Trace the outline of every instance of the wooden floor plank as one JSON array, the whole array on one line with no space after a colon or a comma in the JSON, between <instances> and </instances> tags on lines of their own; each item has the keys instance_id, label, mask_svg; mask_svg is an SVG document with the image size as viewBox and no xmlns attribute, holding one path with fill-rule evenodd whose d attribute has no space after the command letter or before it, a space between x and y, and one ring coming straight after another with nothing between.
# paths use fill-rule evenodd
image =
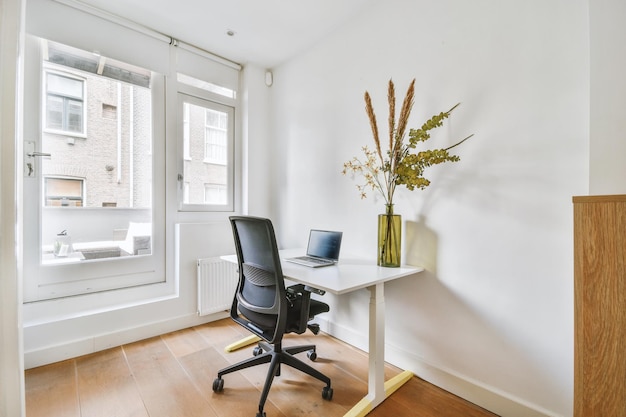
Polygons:
<instances>
[{"instance_id":1,"label":"wooden floor plank","mask_svg":"<svg viewBox=\"0 0 626 417\"><path fill-rule=\"evenodd\" d=\"M425 417L497 417L497 416L469 402L427 382L417 377L414 377L404 385L393 395L368 415L372 417L383 417L391 415Z\"/></svg>"},{"instance_id":2,"label":"wooden floor plank","mask_svg":"<svg viewBox=\"0 0 626 417\"><path fill-rule=\"evenodd\" d=\"M210 406L208 402L195 387L161 338L154 338L124 346L124 350L131 370L133 373L150 417L213 417L217 415Z\"/></svg>"},{"instance_id":3,"label":"wooden floor plank","mask_svg":"<svg viewBox=\"0 0 626 417\"><path fill-rule=\"evenodd\" d=\"M225 375L225 390L221 393L212 392L212 383L219 369L252 356L252 346L228 354L223 347L248 335L246 331L228 318L90 355L26 371L26 417L253 417L256 413L259 399L269 365L265 365ZM334 394L332 401L323 400L321 394L323 383L297 370L284 366L272 386L265 408L268 417L293 417L308 416L341 417L367 394L368 357L366 353L322 333L316 336L309 333L304 335L287 335L283 345L316 343L318 360L310 363L305 353L297 354L300 358L331 378ZM369 414L373 417L492 417L496 415L415 377ZM398 368L385 364L386 379L401 373Z\"/></svg>"},{"instance_id":4,"label":"wooden floor plank","mask_svg":"<svg viewBox=\"0 0 626 417\"><path fill-rule=\"evenodd\" d=\"M213 347L178 358L197 388L209 401L219 416L254 416L258 408L258 401L262 392L239 372L235 372L225 377L225 387L222 393L214 393L212 389L213 381L216 377L219 370L229 365L220 352ZM265 405L265 410L269 416L286 417L270 401Z\"/></svg>"},{"instance_id":5,"label":"wooden floor plank","mask_svg":"<svg viewBox=\"0 0 626 417\"><path fill-rule=\"evenodd\" d=\"M121 348L117 348L76 359L78 378L78 389L80 401L81 415L92 417L149 417L134 379Z\"/></svg>"},{"instance_id":6,"label":"wooden floor plank","mask_svg":"<svg viewBox=\"0 0 626 417\"><path fill-rule=\"evenodd\" d=\"M175 357L181 357L207 348L212 345L198 332L194 329L190 328L162 335L161 338L167 345L170 350Z\"/></svg>"},{"instance_id":7,"label":"wooden floor plank","mask_svg":"<svg viewBox=\"0 0 626 417\"><path fill-rule=\"evenodd\" d=\"M250 333L230 319L224 319L201 325L193 328L200 334L214 347L222 349L229 344L250 335Z\"/></svg>"},{"instance_id":8,"label":"wooden floor plank","mask_svg":"<svg viewBox=\"0 0 626 417\"><path fill-rule=\"evenodd\" d=\"M49 417L53 416L76 417L80 417L80 413L79 402L77 392L76 371L74 361L68 360L43 367L27 370L25 376L26 414L29 417Z\"/></svg>"}]
</instances>

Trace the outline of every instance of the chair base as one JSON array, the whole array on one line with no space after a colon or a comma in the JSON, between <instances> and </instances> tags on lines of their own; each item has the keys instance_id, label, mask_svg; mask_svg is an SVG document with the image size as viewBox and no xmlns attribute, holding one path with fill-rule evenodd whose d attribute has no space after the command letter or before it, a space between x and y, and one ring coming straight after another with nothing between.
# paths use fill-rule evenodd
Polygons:
<instances>
[{"instance_id":1,"label":"chair base","mask_svg":"<svg viewBox=\"0 0 626 417\"><path fill-rule=\"evenodd\" d=\"M227 374L262 364L270 363L270 365L259 403L259 411L256 417L264 417L263 409L268 396L271 385L275 377L280 375L281 364L284 364L307 374L327 384L322 391L322 398L330 401L333 395L333 391L330 378L294 356L293 355L303 352L308 352L307 356L313 361L317 358L315 345L302 345L283 348L281 343L271 344L264 342L259 342L257 347L253 349L253 357L225 368L219 371L217 377L213 383L213 392L219 392L223 391L224 383L223 376Z\"/></svg>"}]
</instances>

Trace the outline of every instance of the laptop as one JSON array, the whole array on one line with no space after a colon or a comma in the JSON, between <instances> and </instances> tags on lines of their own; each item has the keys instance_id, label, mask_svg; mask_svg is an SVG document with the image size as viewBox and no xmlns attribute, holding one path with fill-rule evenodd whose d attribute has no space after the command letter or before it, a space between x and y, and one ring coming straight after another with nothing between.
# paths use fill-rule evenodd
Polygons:
<instances>
[{"instance_id":1,"label":"laptop","mask_svg":"<svg viewBox=\"0 0 626 417\"><path fill-rule=\"evenodd\" d=\"M306 255L284 259L287 261L314 268L332 265L338 262L342 237L342 232L311 229L310 231Z\"/></svg>"}]
</instances>

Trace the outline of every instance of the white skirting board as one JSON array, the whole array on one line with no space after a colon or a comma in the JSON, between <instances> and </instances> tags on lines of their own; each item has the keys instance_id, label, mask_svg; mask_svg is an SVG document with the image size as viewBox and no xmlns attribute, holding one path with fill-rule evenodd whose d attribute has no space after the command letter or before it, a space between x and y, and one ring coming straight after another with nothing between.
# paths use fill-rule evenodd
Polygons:
<instances>
[{"instance_id":1,"label":"white skirting board","mask_svg":"<svg viewBox=\"0 0 626 417\"><path fill-rule=\"evenodd\" d=\"M429 363L414 352L410 352L400 347L385 343L385 361L402 369L411 371L417 376L456 395L503 417L523 416L528 417L565 417L557 413L547 410L536 404L530 403L509 393L502 391L495 387L484 384L445 368ZM320 325L322 331L367 352L368 336L346 326L337 323L324 317L319 316L315 319Z\"/></svg>"},{"instance_id":2,"label":"white skirting board","mask_svg":"<svg viewBox=\"0 0 626 417\"><path fill-rule=\"evenodd\" d=\"M112 332L91 336L61 344L48 346L30 351L24 353L25 370L93 353L167 333L199 325L228 317L227 313L222 312L199 318L197 314L190 314L144 324L129 328L121 328Z\"/></svg>"},{"instance_id":3,"label":"white skirting board","mask_svg":"<svg viewBox=\"0 0 626 417\"><path fill-rule=\"evenodd\" d=\"M197 275L198 297L197 301L198 309L198 315L202 316L230 309L238 282L237 270L237 266L233 263L221 260L218 256L210 258L198 259L197 264Z\"/></svg>"}]
</instances>

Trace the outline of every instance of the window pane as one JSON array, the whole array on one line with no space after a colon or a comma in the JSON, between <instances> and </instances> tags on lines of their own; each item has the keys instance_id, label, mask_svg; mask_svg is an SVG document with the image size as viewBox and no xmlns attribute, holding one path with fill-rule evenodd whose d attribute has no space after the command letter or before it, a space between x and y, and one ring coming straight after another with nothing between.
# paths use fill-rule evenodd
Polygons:
<instances>
[{"instance_id":1,"label":"window pane","mask_svg":"<svg viewBox=\"0 0 626 417\"><path fill-rule=\"evenodd\" d=\"M205 159L211 160L216 163L226 164L227 140L227 136L225 131L218 130L211 128L207 128L206 133L206 148Z\"/></svg>"},{"instance_id":2,"label":"window pane","mask_svg":"<svg viewBox=\"0 0 626 417\"><path fill-rule=\"evenodd\" d=\"M207 109L206 114L206 121L207 125L212 127L217 128L224 130L227 128L228 116L226 113L216 111Z\"/></svg>"},{"instance_id":3,"label":"window pane","mask_svg":"<svg viewBox=\"0 0 626 417\"><path fill-rule=\"evenodd\" d=\"M51 178L46 178L46 192L47 196L52 196L57 197L61 196L70 197L82 197L82 180L63 179Z\"/></svg>"},{"instance_id":4,"label":"window pane","mask_svg":"<svg viewBox=\"0 0 626 417\"><path fill-rule=\"evenodd\" d=\"M236 92L231 89L219 86L215 84L200 80L196 78L179 73L177 75L177 81L184 84L188 85L221 95L225 97L232 98L234 99L236 96Z\"/></svg>"},{"instance_id":5,"label":"window pane","mask_svg":"<svg viewBox=\"0 0 626 417\"><path fill-rule=\"evenodd\" d=\"M84 84L83 80L48 72L46 75L47 82L46 87L47 91L46 110L46 127L50 129L62 130L67 132L82 133L84 129L83 122L83 90Z\"/></svg>"},{"instance_id":6,"label":"window pane","mask_svg":"<svg viewBox=\"0 0 626 417\"><path fill-rule=\"evenodd\" d=\"M190 206L211 205L223 206L215 209L223 210L233 206L233 183L232 176L233 156L232 145L233 137L232 126L233 108L206 100L184 96L186 98L182 101L180 115L183 119L180 132L180 138L183 142L181 149L184 153L180 155L182 162L184 183L182 184L181 203L190 207L183 207L188 210L203 210L203 208Z\"/></svg>"},{"instance_id":7,"label":"window pane","mask_svg":"<svg viewBox=\"0 0 626 417\"><path fill-rule=\"evenodd\" d=\"M75 79L61 76L56 74L48 73L48 83L47 88L49 93L55 93L59 95L83 99L83 86L82 81Z\"/></svg>"},{"instance_id":8,"label":"window pane","mask_svg":"<svg viewBox=\"0 0 626 417\"><path fill-rule=\"evenodd\" d=\"M81 207L83 204L83 180L56 178L44 178L45 185L44 189L46 206L77 207Z\"/></svg>"},{"instance_id":9,"label":"window pane","mask_svg":"<svg viewBox=\"0 0 626 417\"><path fill-rule=\"evenodd\" d=\"M205 204L226 204L227 201L226 188L224 185L216 184L205 184Z\"/></svg>"},{"instance_id":10,"label":"window pane","mask_svg":"<svg viewBox=\"0 0 626 417\"><path fill-rule=\"evenodd\" d=\"M66 130L73 132L82 132L83 124L83 103L80 101L68 100L68 109L67 113L68 115L67 126Z\"/></svg>"},{"instance_id":11,"label":"window pane","mask_svg":"<svg viewBox=\"0 0 626 417\"><path fill-rule=\"evenodd\" d=\"M150 255L152 250L151 233L153 220L152 201L152 93L150 89L89 73L81 73L74 69L48 65L44 71L54 70L55 74L48 72L48 93L46 101L47 127L69 132L86 133L85 137L70 137L44 131L42 135L42 151L52 156L41 160L44 191L41 237L44 263L51 257L49 250L59 232L65 230L72 238L73 243L87 260L114 260L124 256ZM93 221L95 208L98 209L98 222ZM62 70L69 72L67 77L57 75ZM137 225L143 225L140 235L136 233ZM83 90L87 94L82 98Z\"/></svg>"},{"instance_id":12,"label":"window pane","mask_svg":"<svg viewBox=\"0 0 626 417\"><path fill-rule=\"evenodd\" d=\"M213 163L226 164L227 150L227 136L228 114L214 110L206 109L205 118L206 127L205 136L206 146L205 155L205 159Z\"/></svg>"},{"instance_id":13,"label":"window pane","mask_svg":"<svg viewBox=\"0 0 626 417\"><path fill-rule=\"evenodd\" d=\"M46 108L46 127L50 129L56 129L61 130L63 127L63 99L59 97L48 95L47 99Z\"/></svg>"}]
</instances>

